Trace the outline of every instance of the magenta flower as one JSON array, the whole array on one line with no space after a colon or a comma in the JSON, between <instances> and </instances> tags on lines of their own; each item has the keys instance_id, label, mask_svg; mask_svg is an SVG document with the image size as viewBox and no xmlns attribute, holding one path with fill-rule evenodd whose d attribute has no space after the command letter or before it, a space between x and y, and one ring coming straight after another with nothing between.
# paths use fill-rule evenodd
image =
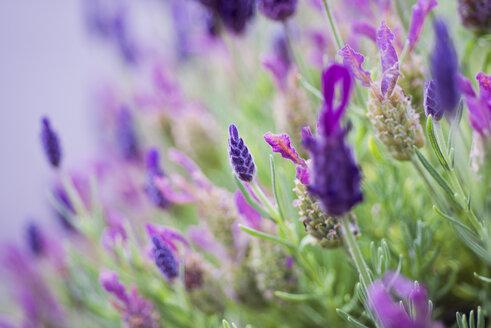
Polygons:
<instances>
[{"instance_id":1,"label":"magenta flower","mask_svg":"<svg viewBox=\"0 0 491 328\"><path fill-rule=\"evenodd\" d=\"M361 81L363 86L367 87L371 86L372 82L370 73L362 68L362 65L364 61L364 56L354 50L347 44L345 47L338 51L338 53L343 59L343 65L350 70L351 74L357 79Z\"/></svg>"},{"instance_id":2,"label":"magenta flower","mask_svg":"<svg viewBox=\"0 0 491 328\"><path fill-rule=\"evenodd\" d=\"M343 66L335 64L324 71L322 75L324 102L318 125L318 134L317 138L310 136L304 137L304 144L311 154L312 158L312 174L309 190L321 202L326 213L332 216L341 216L349 212L356 203L362 201L363 197L361 190L361 172L354 159L351 148L346 144L345 137L347 132L339 123L347 107L351 88L351 78L348 70ZM334 99L337 83L341 83L341 99L338 106L334 108Z\"/></svg>"},{"instance_id":3,"label":"magenta flower","mask_svg":"<svg viewBox=\"0 0 491 328\"><path fill-rule=\"evenodd\" d=\"M409 51L414 48L422 32L423 27L425 19L428 14L432 9L438 5L437 0L419 0L412 8L412 18L410 26L409 31L408 39L410 47Z\"/></svg>"},{"instance_id":4,"label":"magenta flower","mask_svg":"<svg viewBox=\"0 0 491 328\"><path fill-rule=\"evenodd\" d=\"M298 2L298 0L258 0L258 8L264 15L273 20L281 21L285 20L290 17L295 13Z\"/></svg>"},{"instance_id":5,"label":"magenta flower","mask_svg":"<svg viewBox=\"0 0 491 328\"><path fill-rule=\"evenodd\" d=\"M48 160L53 167L59 167L61 160L62 155L60 143L57 133L52 129L50 121L48 117L43 117L42 122L41 139L45 154Z\"/></svg>"},{"instance_id":6,"label":"magenta flower","mask_svg":"<svg viewBox=\"0 0 491 328\"><path fill-rule=\"evenodd\" d=\"M485 137L491 136L491 75L487 75L481 72L475 76L479 83L479 97L472 88L470 81L464 78L461 78L461 90L464 94L465 100L470 112L470 122L475 131Z\"/></svg>"},{"instance_id":7,"label":"magenta flower","mask_svg":"<svg viewBox=\"0 0 491 328\"><path fill-rule=\"evenodd\" d=\"M426 289L420 284L409 280L393 272L388 272L382 280L378 280L372 283L368 288L368 299L370 308L376 319L383 328L443 328L442 324L438 322L434 322L431 317L431 306L428 298ZM402 306L398 300L394 300L392 294L402 301Z\"/></svg>"}]
</instances>

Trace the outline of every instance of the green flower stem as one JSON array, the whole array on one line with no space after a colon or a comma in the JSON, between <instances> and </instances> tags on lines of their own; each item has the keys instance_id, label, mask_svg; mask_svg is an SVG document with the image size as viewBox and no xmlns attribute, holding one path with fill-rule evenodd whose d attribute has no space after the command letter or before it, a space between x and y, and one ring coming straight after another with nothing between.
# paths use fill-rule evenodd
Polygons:
<instances>
[{"instance_id":1,"label":"green flower stem","mask_svg":"<svg viewBox=\"0 0 491 328\"><path fill-rule=\"evenodd\" d=\"M256 181L254 181L250 184L254 192L276 223L277 222L282 222L282 219L277 208L272 204L268 198L264 193L262 189Z\"/></svg>"},{"instance_id":2,"label":"green flower stem","mask_svg":"<svg viewBox=\"0 0 491 328\"><path fill-rule=\"evenodd\" d=\"M330 4L328 0L323 0L324 5L325 9L334 37L335 38L338 49L341 49L342 47L343 42L339 33L335 22L334 19Z\"/></svg>"},{"instance_id":3,"label":"green flower stem","mask_svg":"<svg viewBox=\"0 0 491 328\"><path fill-rule=\"evenodd\" d=\"M347 248L358 271L362 282L366 289L372 282L370 271L364 259L355 237L349 226L349 222L348 218L341 218L341 222L343 230L342 234L345 247Z\"/></svg>"}]
</instances>

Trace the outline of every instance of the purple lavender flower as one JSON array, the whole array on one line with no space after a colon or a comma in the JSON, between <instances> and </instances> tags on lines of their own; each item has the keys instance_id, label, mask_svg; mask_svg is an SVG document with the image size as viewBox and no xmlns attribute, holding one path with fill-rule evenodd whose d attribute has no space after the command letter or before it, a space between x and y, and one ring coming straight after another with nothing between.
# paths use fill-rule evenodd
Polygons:
<instances>
[{"instance_id":1,"label":"purple lavender flower","mask_svg":"<svg viewBox=\"0 0 491 328\"><path fill-rule=\"evenodd\" d=\"M228 140L229 146L229 155L231 164L236 174L240 180L247 182L251 182L254 177L256 169L252 156L249 151L242 138L239 137L238 131L235 125L231 124L229 127L229 131L230 137Z\"/></svg>"},{"instance_id":2,"label":"purple lavender flower","mask_svg":"<svg viewBox=\"0 0 491 328\"><path fill-rule=\"evenodd\" d=\"M380 324L384 328L443 328L442 324L438 322L434 322L431 317L431 310L426 290L422 285L415 282L414 283L394 272L388 272L382 280L375 281L368 288L368 297L371 310ZM403 305L393 299L391 293L402 299Z\"/></svg>"},{"instance_id":3,"label":"purple lavender flower","mask_svg":"<svg viewBox=\"0 0 491 328\"><path fill-rule=\"evenodd\" d=\"M436 20L434 25L435 35L435 43L433 51L430 56L431 69L432 77L435 83L435 93L440 102L440 106L445 113L452 114L456 107L460 96L458 86L458 58L452 41L448 32L446 24L441 20Z\"/></svg>"},{"instance_id":4,"label":"purple lavender flower","mask_svg":"<svg viewBox=\"0 0 491 328\"><path fill-rule=\"evenodd\" d=\"M109 293L113 295L123 303L129 303L129 296L126 291L125 287L119 280L118 274L115 272L107 270L101 270L99 277L99 282L104 289Z\"/></svg>"},{"instance_id":5,"label":"purple lavender flower","mask_svg":"<svg viewBox=\"0 0 491 328\"><path fill-rule=\"evenodd\" d=\"M135 160L140 158L140 152L139 148L138 141L134 128L134 121L128 107L122 106L118 114L117 120L116 133L116 141L120 152L124 159L129 160Z\"/></svg>"},{"instance_id":6,"label":"purple lavender flower","mask_svg":"<svg viewBox=\"0 0 491 328\"><path fill-rule=\"evenodd\" d=\"M159 177L164 177L164 173L159 164L159 154L156 148L151 148L147 153L146 163L147 167L147 183L145 187L145 191L151 202L155 205L163 209L167 209L170 204L169 200L166 198L156 184L155 179Z\"/></svg>"},{"instance_id":7,"label":"purple lavender flower","mask_svg":"<svg viewBox=\"0 0 491 328\"><path fill-rule=\"evenodd\" d=\"M281 21L285 20L290 17L295 13L298 1L299 0L258 0L258 6L259 10L266 16L273 20Z\"/></svg>"},{"instance_id":8,"label":"purple lavender flower","mask_svg":"<svg viewBox=\"0 0 491 328\"><path fill-rule=\"evenodd\" d=\"M474 130L484 137L488 137L491 136L491 75L487 75L481 72L475 76L479 83L479 97L472 88L470 81L462 77L461 89L465 97L466 103L469 109L470 114L469 119Z\"/></svg>"},{"instance_id":9,"label":"purple lavender flower","mask_svg":"<svg viewBox=\"0 0 491 328\"><path fill-rule=\"evenodd\" d=\"M175 258L171 250L167 245L163 243L161 239L155 235L152 238L152 242L154 246L153 251L154 260L156 265L165 277L170 280L178 276L178 263Z\"/></svg>"},{"instance_id":10,"label":"purple lavender flower","mask_svg":"<svg viewBox=\"0 0 491 328\"><path fill-rule=\"evenodd\" d=\"M44 248L42 236L39 226L34 222L30 222L27 226L26 231L26 241L28 246L30 250L34 255L38 256L42 254L44 250L43 248Z\"/></svg>"},{"instance_id":11,"label":"purple lavender flower","mask_svg":"<svg viewBox=\"0 0 491 328\"><path fill-rule=\"evenodd\" d=\"M430 115L437 120L439 120L443 117L444 111L441 106L436 89L436 82L432 80L425 83L424 94L424 107L426 116Z\"/></svg>"},{"instance_id":12,"label":"purple lavender flower","mask_svg":"<svg viewBox=\"0 0 491 328\"><path fill-rule=\"evenodd\" d=\"M349 212L354 205L363 199L361 188L361 172L354 159L351 148L346 143L345 138L347 131L340 126L340 121L347 106L351 88L351 78L348 70L343 66L335 64L324 71L322 75L324 100L323 108L318 123L319 134L317 138L305 136L304 144L311 154L313 167L312 166L313 176L310 180L309 191L320 200L325 211L332 216L341 216ZM334 109L334 99L337 82L342 82L341 94L342 98L338 107Z\"/></svg>"},{"instance_id":13,"label":"purple lavender flower","mask_svg":"<svg viewBox=\"0 0 491 328\"><path fill-rule=\"evenodd\" d=\"M254 17L256 4L256 0L218 0L218 6L217 11L223 22L226 27L234 32L238 34L242 34L245 30L247 23Z\"/></svg>"},{"instance_id":14,"label":"purple lavender flower","mask_svg":"<svg viewBox=\"0 0 491 328\"><path fill-rule=\"evenodd\" d=\"M423 27L425 18L432 9L438 5L437 0L418 0L418 2L413 6L412 11L412 18L410 26L408 38L410 49L414 48L415 45L421 34Z\"/></svg>"},{"instance_id":15,"label":"purple lavender flower","mask_svg":"<svg viewBox=\"0 0 491 328\"><path fill-rule=\"evenodd\" d=\"M292 65L292 58L287 40L285 34L280 34L275 37L273 44L273 52L264 56L262 60L263 66L271 72L274 78L277 85L281 90L285 90L286 88L288 74Z\"/></svg>"},{"instance_id":16,"label":"purple lavender flower","mask_svg":"<svg viewBox=\"0 0 491 328\"><path fill-rule=\"evenodd\" d=\"M478 34L483 33L483 34L491 32L491 2L488 0L458 0L458 11L463 24L465 26L472 29Z\"/></svg>"},{"instance_id":17,"label":"purple lavender flower","mask_svg":"<svg viewBox=\"0 0 491 328\"><path fill-rule=\"evenodd\" d=\"M61 160L61 154L62 156L60 144L57 133L52 129L49 118L43 116L42 121L41 139L44 150L48 160L53 167L59 167Z\"/></svg>"},{"instance_id":18,"label":"purple lavender flower","mask_svg":"<svg viewBox=\"0 0 491 328\"><path fill-rule=\"evenodd\" d=\"M55 214L64 229L69 232L75 232L76 228L71 221L70 217L76 214L74 206L70 200L68 195L64 188L60 185L56 185L53 191L53 195L56 201L60 204L62 208L60 209L54 208Z\"/></svg>"},{"instance_id":19,"label":"purple lavender flower","mask_svg":"<svg viewBox=\"0 0 491 328\"><path fill-rule=\"evenodd\" d=\"M383 20L382 23L377 33L376 43L380 53L381 62L383 71L383 75L381 83L381 90L383 96L387 95L390 96L397 82L398 76L400 75L399 70L399 66L398 57L396 52L391 42L394 40L394 35Z\"/></svg>"}]
</instances>

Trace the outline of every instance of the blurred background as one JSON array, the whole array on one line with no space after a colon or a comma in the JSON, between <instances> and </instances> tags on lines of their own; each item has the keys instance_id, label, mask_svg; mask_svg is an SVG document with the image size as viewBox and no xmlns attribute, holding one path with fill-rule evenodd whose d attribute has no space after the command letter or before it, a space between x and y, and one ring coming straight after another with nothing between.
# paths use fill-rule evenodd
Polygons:
<instances>
[{"instance_id":1,"label":"blurred background","mask_svg":"<svg viewBox=\"0 0 491 328\"><path fill-rule=\"evenodd\" d=\"M94 127L89 96L95 86L106 77L114 76L118 66L117 57L106 47L101 46L87 31L83 13L82 2L61 0L36 1L28 0L0 0L0 108L2 115L0 122L0 141L1 145L0 176L0 239L18 238L27 220L39 220L52 225L51 213L48 209L46 185L53 173L46 161L40 145L40 117L48 114L59 135L63 135L62 142L67 167L76 167L95 151Z\"/></svg>"}]
</instances>

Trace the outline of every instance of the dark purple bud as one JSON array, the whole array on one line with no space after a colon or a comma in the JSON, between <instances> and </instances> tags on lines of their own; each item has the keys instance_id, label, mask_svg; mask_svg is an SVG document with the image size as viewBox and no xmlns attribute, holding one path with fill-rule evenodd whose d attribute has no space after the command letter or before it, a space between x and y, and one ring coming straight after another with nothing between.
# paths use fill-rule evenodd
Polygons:
<instances>
[{"instance_id":1,"label":"dark purple bud","mask_svg":"<svg viewBox=\"0 0 491 328\"><path fill-rule=\"evenodd\" d=\"M69 232L73 232L77 230L71 221L71 216L75 215L75 210L73 205L70 200L68 195L62 186L57 186L53 191L53 195L56 200L60 204L61 208L59 209L54 209L56 217L59 221L64 229Z\"/></svg>"},{"instance_id":2,"label":"dark purple bud","mask_svg":"<svg viewBox=\"0 0 491 328\"><path fill-rule=\"evenodd\" d=\"M151 148L147 153L146 157L147 175L148 173L147 183L145 187L145 191L150 200L155 206L165 209L169 207L170 203L168 199L163 195L161 191L155 183L155 178L164 176L164 173L160 166L159 161L159 154L156 148Z\"/></svg>"},{"instance_id":3,"label":"dark purple bud","mask_svg":"<svg viewBox=\"0 0 491 328\"><path fill-rule=\"evenodd\" d=\"M354 159L351 148L347 145L345 138L347 131L340 126L339 122L346 108L351 88L351 78L348 70L343 66L335 64L324 71L322 76L324 97L325 101L323 111L320 116L318 125L319 135L315 138L306 134L304 138L304 144L311 154L313 175L310 179L309 191L320 200L325 211L331 216L342 216L349 212L356 203L362 201L363 197L361 190L361 172ZM337 82L342 82L343 86L341 90L341 101L338 107L334 109L334 98Z\"/></svg>"},{"instance_id":4,"label":"dark purple bud","mask_svg":"<svg viewBox=\"0 0 491 328\"><path fill-rule=\"evenodd\" d=\"M166 277L170 280L178 276L178 264L170 248L162 242L160 238L154 235L152 238L152 242L154 246L153 251L154 260L156 265L165 277Z\"/></svg>"},{"instance_id":5,"label":"dark purple bud","mask_svg":"<svg viewBox=\"0 0 491 328\"><path fill-rule=\"evenodd\" d=\"M491 2L488 0L458 0L458 10L461 19L464 26L473 30L478 34L483 33L491 33Z\"/></svg>"},{"instance_id":6,"label":"dark purple bud","mask_svg":"<svg viewBox=\"0 0 491 328\"><path fill-rule=\"evenodd\" d=\"M259 10L266 16L273 20L282 21L288 18L294 14L297 6L298 0L258 0L258 6Z\"/></svg>"},{"instance_id":7,"label":"dark purple bud","mask_svg":"<svg viewBox=\"0 0 491 328\"><path fill-rule=\"evenodd\" d=\"M114 18L113 26L114 40L122 57L126 63L131 64L135 64L137 61L137 49L135 45L133 40L129 37L127 17L122 9L120 12L118 12Z\"/></svg>"},{"instance_id":8,"label":"dark purple bud","mask_svg":"<svg viewBox=\"0 0 491 328\"><path fill-rule=\"evenodd\" d=\"M59 167L61 160L61 152L60 143L57 135L55 131L53 131L50 122L49 118L43 116L42 120L42 124L41 137L43 148L48 160L53 167Z\"/></svg>"},{"instance_id":9,"label":"dark purple bud","mask_svg":"<svg viewBox=\"0 0 491 328\"><path fill-rule=\"evenodd\" d=\"M424 107L426 116L431 115L434 119L439 120L443 117L444 111L441 106L438 97L436 90L436 83L432 80L425 83L424 94Z\"/></svg>"},{"instance_id":10,"label":"dark purple bud","mask_svg":"<svg viewBox=\"0 0 491 328\"><path fill-rule=\"evenodd\" d=\"M123 157L127 160L134 160L140 158L140 152L137 138L136 134L134 130L134 121L132 116L129 110L126 106L122 106L118 114L117 120L116 135L116 141L120 152Z\"/></svg>"},{"instance_id":11,"label":"dark purple bud","mask_svg":"<svg viewBox=\"0 0 491 328\"><path fill-rule=\"evenodd\" d=\"M247 23L254 17L256 4L256 0L218 0L217 12L226 27L237 34L242 34L245 30Z\"/></svg>"},{"instance_id":12,"label":"dark purple bud","mask_svg":"<svg viewBox=\"0 0 491 328\"><path fill-rule=\"evenodd\" d=\"M440 101L440 105L443 111L449 114L452 114L458 103L460 95L459 93L458 72L458 60L456 52L445 23L441 20L435 20L434 26L435 34L435 44L432 52L430 56L431 71L432 77L435 83L435 93Z\"/></svg>"},{"instance_id":13,"label":"dark purple bud","mask_svg":"<svg viewBox=\"0 0 491 328\"><path fill-rule=\"evenodd\" d=\"M235 172L239 179L246 182L250 182L253 180L255 173L255 165L252 156L249 151L242 138L239 137L238 131L235 125L231 124L229 127L229 131L230 137L228 140L229 146L229 155L231 164Z\"/></svg>"},{"instance_id":14,"label":"dark purple bud","mask_svg":"<svg viewBox=\"0 0 491 328\"><path fill-rule=\"evenodd\" d=\"M32 222L30 223L29 223L26 229L26 238L27 244L32 253L37 256L41 255L43 251L43 246L42 235L39 227L36 223Z\"/></svg>"}]
</instances>

